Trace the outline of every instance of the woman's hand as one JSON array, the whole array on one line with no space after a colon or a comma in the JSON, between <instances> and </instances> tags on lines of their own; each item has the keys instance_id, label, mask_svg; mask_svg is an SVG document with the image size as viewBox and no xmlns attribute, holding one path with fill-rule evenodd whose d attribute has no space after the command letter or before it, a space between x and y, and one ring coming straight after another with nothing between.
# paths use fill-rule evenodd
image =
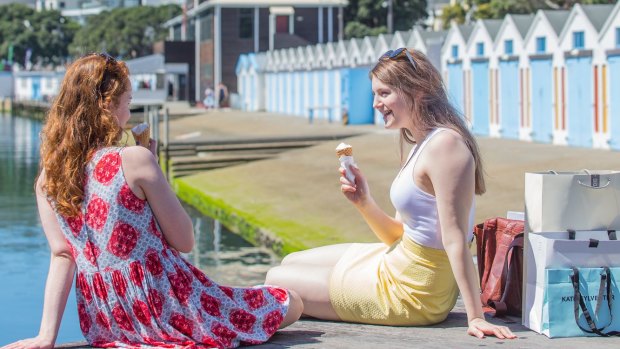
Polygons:
<instances>
[{"instance_id":1,"label":"woman's hand","mask_svg":"<svg viewBox=\"0 0 620 349\"><path fill-rule=\"evenodd\" d=\"M22 340L4 346L0 349L50 349L54 347L54 342L49 340L50 339L45 339L39 336L36 337Z\"/></svg>"},{"instance_id":2,"label":"woman's hand","mask_svg":"<svg viewBox=\"0 0 620 349\"><path fill-rule=\"evenodd\" d=\"M468 322L470 323L467 332L469 335L474 336L478 338L484 338L485 335L493 335L500 339L512 339L517 338L508 327L504 326L499 326L492 324L481 318L476 318Z\"/></svg>"},{"instance_id":3,"label":"woman's hand","mask_svg":"<svg viewBox=\"0 0 620 349\"><path fill-rule=\"evenodd\" d=\"M356 205L360 205L366 203L370 195L369 187L366 180L364 176L359 169L353 164L350 168L352 173L355 177L355 183L350 182L345 176L346 170L344 167L340 167L339 171L341 175L340 180L342 193L344 194L346 198Z\"/></svg>"},{"instance_id":4,"label":"woman's hand","mask_svg":"<svg viewBox=\"0 0 620 349\"><path fill-rule=\"evenodd\" d=\"M158 160L158 142L155 140L151 138L149 141L148 149L152 152L156 159Z\"/></svg>"}]
</instances>

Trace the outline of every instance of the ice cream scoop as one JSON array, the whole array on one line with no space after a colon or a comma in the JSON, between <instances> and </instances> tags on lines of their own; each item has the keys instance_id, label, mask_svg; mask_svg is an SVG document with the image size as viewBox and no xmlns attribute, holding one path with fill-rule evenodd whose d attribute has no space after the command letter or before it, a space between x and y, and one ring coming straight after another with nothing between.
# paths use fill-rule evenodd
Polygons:
<instances>
[{"instance_id":1,"label":"ice cream scoop","mask_svg":"<svg viewBox=\"0 0 620 349\"><path fill-rule=\"evenodd\" d=\"M146 123L140 123L132 128L131 131L133 135L136 142L136 145L140 145L147 148L149 147L150 135L150 126Z\"/></svg>"},{"instance_id":2,"label":"ice cream scoop","mask_svg":"<svg viewBox=\"0 0 620 349\"><path fill-rule=\"evenodd\" d=\"M336 148L336 153L339 158L342 167L345 168L345 176L351 183L355 184L355 177L351 170L351 165L356 165L352 155L353 150L351 145L343 143L340 143Z\"/></svg>"}]
</instances>

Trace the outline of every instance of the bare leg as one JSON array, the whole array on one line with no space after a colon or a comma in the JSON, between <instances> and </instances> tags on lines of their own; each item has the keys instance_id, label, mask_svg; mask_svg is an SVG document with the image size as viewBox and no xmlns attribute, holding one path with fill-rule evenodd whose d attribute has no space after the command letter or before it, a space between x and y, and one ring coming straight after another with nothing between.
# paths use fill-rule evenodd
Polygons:
<instances>
[{"instance_id":1,"label":"bare leg","mask_svg":"<svg viewBox=\"0 0 620 349\"><path fill-rule=\"evenodd\" d=\"M289 306L288 311L283 320L279 328L283 328L290 325L296 321L300 318L302 314L304 309L304 305L300 296L293 290L289 290Z\"/></svg>"},{"instance_id":2,"label":"bare leg","mask_svg":"<svg viewBox=\"0 0 620 349\"><path fill-rule=\"evenodd\" d=\"M345 252L352 244L348 243L340 244L330 245L314 248L308 250L291 253L284 258L281 263L283 266L294 264L304 265L327 266L331 267L335 266Z\"/></svg>"},{"instance_id":3,"label":"bare leg","mask_svg":"<svg viewBox=\"0 0 620 349\"><path fill-rule=\"evenodd\" d=\"M289 264L273 268L267 273L266 284L280 286L296 292L300 296L303 301L303 313L316 318L335 321L341 321L331 304L329 294L329 281L333 267L310 265Z\"/></svg>"}]
</instances>

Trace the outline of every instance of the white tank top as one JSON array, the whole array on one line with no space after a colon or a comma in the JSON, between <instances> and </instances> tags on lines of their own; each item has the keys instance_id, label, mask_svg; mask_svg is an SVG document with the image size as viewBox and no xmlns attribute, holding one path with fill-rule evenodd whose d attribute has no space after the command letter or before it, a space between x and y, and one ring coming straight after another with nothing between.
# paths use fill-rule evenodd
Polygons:
<instances>
[{"instance_id":1,"label":"white tank top","mask_svg":"<svg viewBox=\"0 0 620 349\"><path fill-rule=\"evenodd\" d=\"M390 197L393 205L399 213L404 226L404 233L409 235L414 241L421 245L437 249L445 249L443 246L435 196L428 193L419 188L415 183L413 179L413 172L416 162L427 143L438 133L447 128L439 128L430 132L422 143L415 146L408 155L408 159L404 166L399 172L392 184L390 192ZM473 200L470 212L469 219L467 241L471 241L473 234L473 224L475 206Z\"/></svg>"}]
</instances>

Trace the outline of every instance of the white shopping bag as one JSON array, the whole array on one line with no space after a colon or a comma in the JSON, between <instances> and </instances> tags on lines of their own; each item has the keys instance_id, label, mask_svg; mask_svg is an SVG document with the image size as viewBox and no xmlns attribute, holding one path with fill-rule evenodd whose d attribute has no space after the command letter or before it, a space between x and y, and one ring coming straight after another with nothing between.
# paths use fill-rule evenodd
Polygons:
<instances>
[{"instance_id":1,"label":"white shopping bag","mask_svg":"<svg viewBox=\"0 0 620 349\"><path fill-rule=\"evenodd\" d=\"M615 238L620 236L620 232L610 231L575 231L573 240L569 239L570 232L538 233L526 233L527 246L524 250L524 278L524 286L523 325L539 333L544 333L543 324L543 304L545 281L545 270L551 268L568 268L575 267L584 268L615 267L620 266L620 241Z\"/></svg>"},{"instance_id":2,"label":"white shopping bag","mask_svg":"<svg viewBox=\"0 0 620 349\"><path fill-rule=\"evenodd\" d=\"M526 173L525 178L525 232L544 232L563 231L567 229L580 230L597 230L620 229L620 171L589 171L585 170L580 172L560 172L550 171L546 172Z\"/></svg>"}]
</instances>

